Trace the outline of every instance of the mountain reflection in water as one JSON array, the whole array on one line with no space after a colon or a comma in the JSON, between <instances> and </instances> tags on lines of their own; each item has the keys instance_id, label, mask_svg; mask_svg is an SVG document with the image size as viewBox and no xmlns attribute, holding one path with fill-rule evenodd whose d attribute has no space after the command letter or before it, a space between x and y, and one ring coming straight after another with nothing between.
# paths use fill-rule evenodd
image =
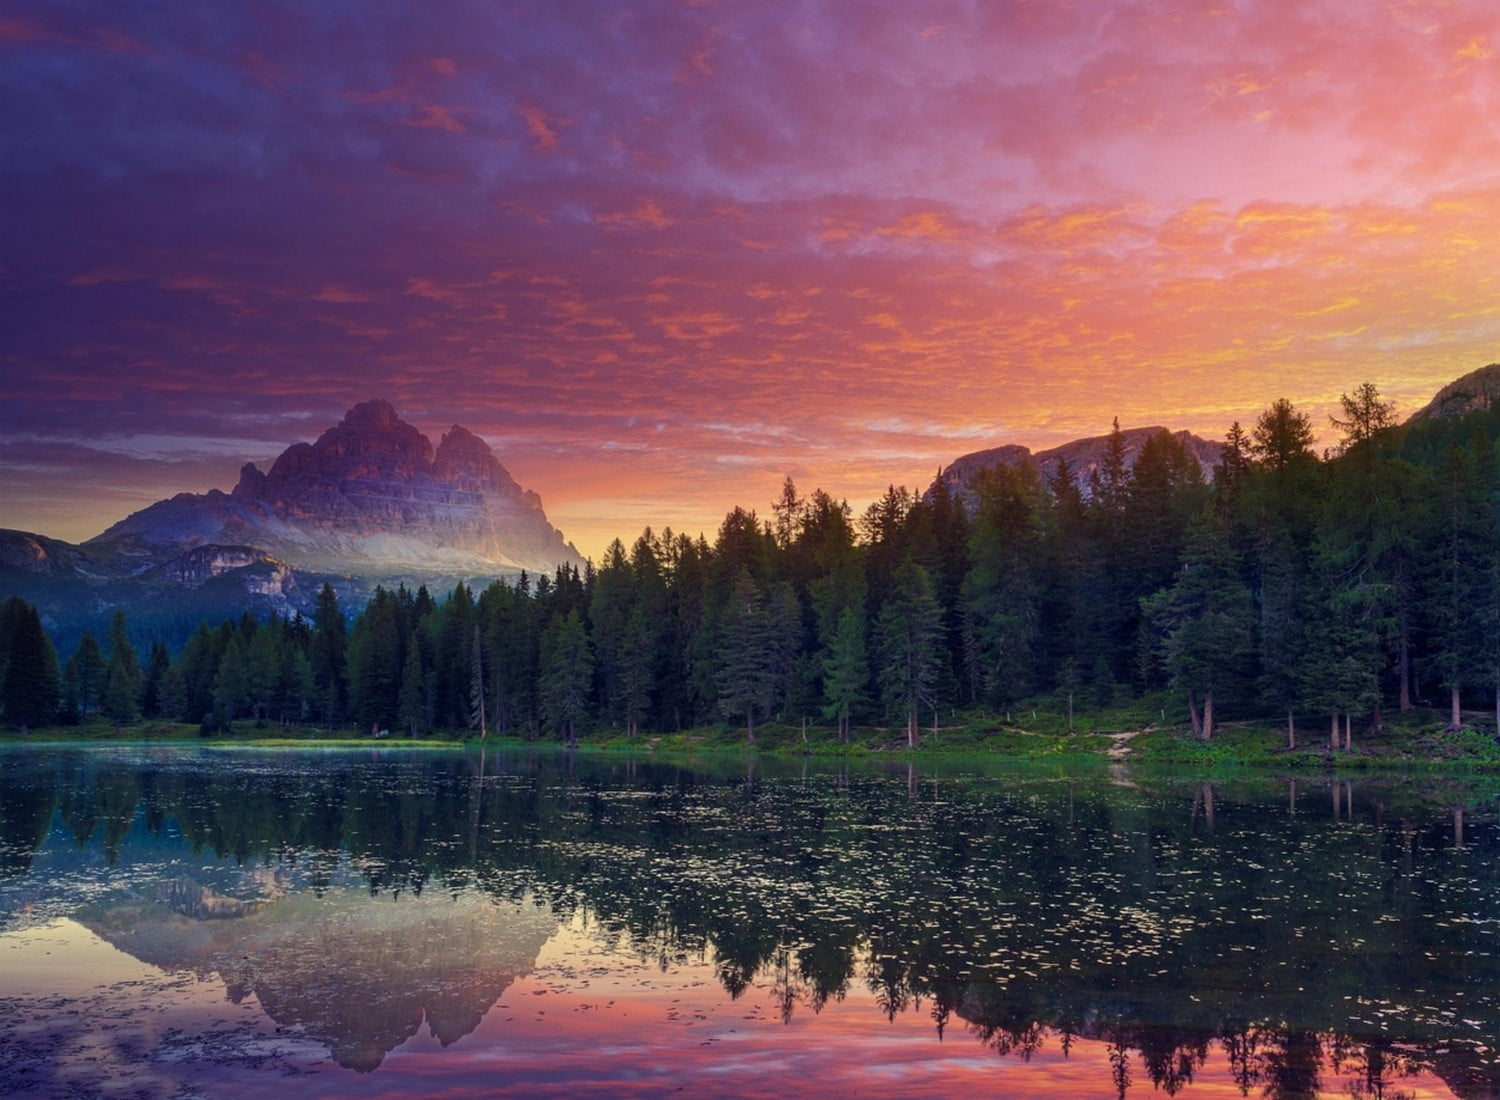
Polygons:
<instances>
[{"instance_id":1,"label":"mountain reflection in water","mask_svg":"<svg viewBox=\"0 0 1500 1100\"><path fill-rule=\"evenodd\" d=\"M1202 1095L1500 1096L1494 1041L1500 1034L1500 876L1494 786L1477 781L1429 787L1307 778L1225 786L1164 776L946 775L910 768L820 771L767 763L699 770L638 761L550 756L37 751L0 753L0 932L22 951L25 934L66 917L143 964L212 981L230 1003L253 1001L285 1042L322 1047L341 1066L400 1084L388 1056L430 1038L453 1081L464 1058L486 1067L485 1090L617 1090L628 1072L651 1084L738 1093L944 1092L960 1073L986 1073L967 1085L1017 1095L1128 1095L1156 1089ZM0 981L0 1074L46 1096L70 1050L42 1035L50 1004L60 1019L80 1006ZM953 1048L958 1033L1004 1057L979 1068ZM788 1076L745 1073L764 1048ZM884 1059L901 1074L874 1077Z\"/></svg>"}]
</instances>

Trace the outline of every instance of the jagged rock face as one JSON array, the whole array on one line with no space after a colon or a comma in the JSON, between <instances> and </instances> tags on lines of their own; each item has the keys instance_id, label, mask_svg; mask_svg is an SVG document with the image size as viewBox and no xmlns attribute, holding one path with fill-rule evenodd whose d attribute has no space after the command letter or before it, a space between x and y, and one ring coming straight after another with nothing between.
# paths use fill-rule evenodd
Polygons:
<instances>
[{"instance_id":1,"label":"jagged rock face","mask_svg":"<svg viewBox=\"0 0 1500 1100\"><path fill-rule=\"evenodd\" d=\"M277 612L290 615L295 609L289 597L296 586L295 574L286 563L253 547L241 546L223 546L211 544L194 548L147 570L140 579L150 582L158 581L194 589L217 578L233 575L246 595L266 597Z\"/></svg>"},{"instance_id":2,"label":"jagged rock face","mask_svg":"<svg viewBox=\"0 0 1500 1100\"><path fill-rule=\"evenodd\" d=\"M1500 364L1490 364L1467 374L1442 388L1426 406L1411 415L1410 421L1458 417L1472 411L1489 409L1492 403L1500 399Z\"/></svg>"},{"instance_id":3,"label":"jagged rock face","mask_svg":"<svg viewBox=\"0 0 1500 1100\"><path fill-rule=\"evenodd\" d=\"M91 574L92 563L78 548L66 542L27 532L11 530L0 530L0 568L10 568L30 573L69 576L86 576Z\"/></svg>"},{"instance_id":4,"label":"jagged rock face","mask_svg":"<svg viewBox=\"0 0 1500 1100\"><path fill-rule=\"evenodd\" d=\"M559 563L582 564L577 551L548 523L539 498L518 485L482 440L457 424L444 436L435 452L428 438L398 416L389 403L377 400L357 405L313 443L298 443L285 450L266 473L247 463L232 493L183 494L132 515L87 544L159 561L165 551L212 543L235 543L266 550L295 566L362 571L369 566L488 572L515 567L550 573Z\"/></svg>"},{"instance_id":5,"label":"jagged rock face","mask_svg":"<svg viewBox=\"0 0 1500 1100\"><path fill-rule=\"evenodd\" d=\"M968 508L975 504L975 483L982 472L1000 465L1015 466L1030 464L1036 468L1044 481L1050 483L1065 460L1075 482L1086 499L1090 495L1089 484L1091 476L1100 467L1108 448L1109 434L1077 440L1036 453L1021 445L1007 445L961 456L945 468L941 475L950 492ZM1203 439L1186 431L1169 432L1198 463L1205 480L1212 478L1212 469L1222 456L1223 444ZM1157 425L1122 430L1126 469L1132 469L1147 440L1168 430Z\"/></svg>"},{"instance_id":6,"label":"jagged rock face","mask_svg":"<svg viewBox=\"0 0 1500 1100\"><path fill-rule=\"evenodd\" d=\"M439 893L374 901L364 889L335 889L321 896L304 893L245 901L215 893L212 888L184 879L156 885L155 895L81 912L78 920L96 935L143 962L169 970L218 975L235 1004L252 994L269 1018L327 1044L334 1059L347 1068L369 1073L379 1066L386 1054L410 1038L424 1022L445 1048L468 1035L517 978L529 973L558 924L551 912L532 904L510 903L468 895L452 898Z\"/></svg>"}]
</instances>

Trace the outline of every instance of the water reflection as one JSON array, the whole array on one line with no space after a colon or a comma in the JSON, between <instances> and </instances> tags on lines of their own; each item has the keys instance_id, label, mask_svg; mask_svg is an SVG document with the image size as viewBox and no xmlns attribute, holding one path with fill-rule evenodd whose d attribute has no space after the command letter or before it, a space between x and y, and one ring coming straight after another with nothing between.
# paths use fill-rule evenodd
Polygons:
<instances>
[{"instance_id":1,"label":"water reflection","mask_svg":"<svg viewBox=\"0 0 1500 1100\"><path fill-rule=\"evenodd\" d=\"M940 776L904 764L889 772L760 765L713 771L566 757L134 754L4 753L0 794L0 931L17 932L66 916L143 963L215 979L235 1002L252 999L271 1020L325 1046L341 1066L368 1071L422 1030L444 1048L473 1033L564 927L582 928L603 953L572 993L630 961L658 974L700 967L733 1003L764 996L775 1021L808 1025L844 1001L866 1001L891 1024L922 1021L935 1042L962 1033L1016 1065L1098 1051L1090 1094L1176 1093L1211 1076L1246 1096L1395 1095L1438 1079L1460 1097L1500 1093L1493 1044L1500 1031L1495 790L1479 782L1428 788L1309 778L1227 786L1168 777ZM615 1041L636 1023L596 1015L593 1039ZM807 1043L817 1028L787 1031Z\"/></svg>"}]
</instances>

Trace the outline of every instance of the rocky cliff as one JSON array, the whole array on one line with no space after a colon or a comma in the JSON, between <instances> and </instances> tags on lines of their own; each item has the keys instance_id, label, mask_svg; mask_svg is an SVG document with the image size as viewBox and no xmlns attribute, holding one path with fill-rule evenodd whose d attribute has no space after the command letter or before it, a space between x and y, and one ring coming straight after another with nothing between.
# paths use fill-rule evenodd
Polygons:
<instances>
[{"instance_id":1,"label":"rocky cliff","mask_svg":"<svg viewBox=\"0 0 1500 1100\"><path fill-rule=\"evenodd\" d=\"M209 545L253 547L297 567L371 574L390 570L491 573L519 569L550 572L559 564L581 565L580 555L548 522L538 496L518 485L481 439L455 424L436 447L383 400L358 404L314 442L293 444L265 472L247 463L231 493L180 494L137 512L83 545L91 552L130 556L146 569L188 549Z\"/></svg>"},{"instance_id":2,"label":"rocky cliff","mask_svg":"<svg viewBox=\"0 0 1500 1100\"><path fill-rule=\"evenodd\" d=\"M1037 468L1045 482L1050 482L1063 462L1067 463L1075 482L1087 498L1090 478L1099 467L1107 451L1109 434L1077 440L1046 450L1034 453L1024 446L1012 444L964 455L950 463L940 475L952 493L967 506L973 504L974 484L982 472L1000 465L1015 466L1029 463ZM1169 432L1198 463L1205 480L1211 480L1213 467L1222 455L1222 444L1203 439L1186 431ZM1147 440L1168 430L1158 425L1122 430L1126 468L1132 468Z\"/></svg>"},{"instance_id":3,"label":"rocky cliff","mask_svg":"<svg viewBox=\"0 0 1500 1100\"><path fill-rule=\"evenodd\" d=\"M1412 414L1410 421L1458 417L1471 411L1488 409L1496 400L1500 400L1500 364L1491 364L1469 373L1442 388L1426 406Z\"/></svg>"}]
</instances>

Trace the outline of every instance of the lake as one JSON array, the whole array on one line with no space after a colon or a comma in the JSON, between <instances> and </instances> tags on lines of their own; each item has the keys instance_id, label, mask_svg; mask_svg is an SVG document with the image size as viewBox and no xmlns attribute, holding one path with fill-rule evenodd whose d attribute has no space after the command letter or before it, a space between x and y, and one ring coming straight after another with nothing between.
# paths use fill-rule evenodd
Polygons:
<instances>
[{"instance_id":1,"label":"lake","mask_svg":"<svg viewBox=\"0 0 1500 1100\"><path fill-rule=\"evenodd\" d=\"M1492 1097L1500 1094L1500 858L1496 781L1301 777L1212 782L1185 775L969 764L866 765L738 760L676 765L644 757L508 753L16 748L0 750L0 1091L14 1096L839 1095Z\"/></svg>"}]
</instances>

